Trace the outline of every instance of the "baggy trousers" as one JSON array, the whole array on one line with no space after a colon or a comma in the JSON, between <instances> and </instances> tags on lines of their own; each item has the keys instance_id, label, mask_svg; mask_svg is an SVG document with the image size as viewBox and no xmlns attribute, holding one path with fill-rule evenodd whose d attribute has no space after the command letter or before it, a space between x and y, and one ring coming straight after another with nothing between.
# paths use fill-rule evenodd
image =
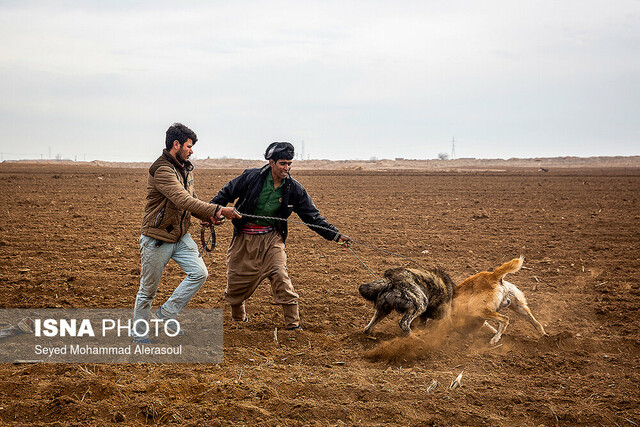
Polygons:
<instances>
[{"instance_id":1,"label":"baggy trousers","mask_svg":"<svg viewBox=\"0 0 640 427\"><path fill-rule=\"evenodd\" d=\"M254 235L242 233L235 236L231 243L227 253L227 287L225 291L226 301L233 307L241 306L255 291L264 278L270 280L274 302L282 305L285 312L285 320L286 326L296 326L299 322L297 311L298 295L295 291L288 274L286 265L287 257L285 251L285 245L280 234L276 230L268 233ZM295 312L293 319L287 314Z\"/></svg>"}]
</instances>

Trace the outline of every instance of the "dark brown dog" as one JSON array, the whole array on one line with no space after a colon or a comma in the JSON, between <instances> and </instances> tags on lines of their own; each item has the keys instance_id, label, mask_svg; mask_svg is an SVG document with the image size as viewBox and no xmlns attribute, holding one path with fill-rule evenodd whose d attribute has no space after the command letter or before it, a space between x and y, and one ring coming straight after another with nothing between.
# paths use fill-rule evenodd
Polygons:
<instances>
[{"instance_id":1,"label":"dark brown dog","mask_svg":"<svg viewBox=\"0 0 640 427\"><path fill-rule=\"evenodd\" d=\"M524 258L520 257L504 264L492 272L482 272L468 278L458 285L454 291L452 316L453 326L458 330L471 330L486 326L492 330L494 334L490 341L491 345L497 344L509 323L509 317L498 312L507 307L524 316L537 330L541 335L546 335L544 328L535 318L528 307L524 294L514 285L503 279L506 274L518 272L522 266ZM498 329L493 328L487 321L494 320L498 322Z\"/></svg>"},{"instance_id":2,"label":"dark brown dog","mask_svg":"<svg viewBox=\"0 0 640 427\"><path fill-rule=\"evenodd\" d=\"M359 286L359 293L366 299L373 302L376 310L371 320L364 330L365 333L369 333L375 324L395 310L404 315L399 322L400 328L407 334L411 333L411 324L415 318L419 317L425 322L428 318L439 319L450 313L454 284L448 274L439 268L424 271L416 269L404 268L393 268L385 271L383 278Z\"/></svg>"}]
</instances>

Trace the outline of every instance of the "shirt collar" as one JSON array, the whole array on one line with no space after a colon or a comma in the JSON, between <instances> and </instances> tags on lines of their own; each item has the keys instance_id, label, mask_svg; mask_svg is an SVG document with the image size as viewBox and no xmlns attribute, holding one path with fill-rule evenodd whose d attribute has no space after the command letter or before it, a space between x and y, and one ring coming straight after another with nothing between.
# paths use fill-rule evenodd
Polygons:
<instances>
[{"instance_id":1,"label":"shirt collar","mask_svg":"<svg viewBox=\"0 0 640 427\"><path fill-rule=\"evenodd\" d=\"M270 188L274 188L274 180L272 175L271 170L270 170L267 176L266 181ZM278 187L273 190L276 190L282 187L286 179L288 179L288 177L286 177Z\"/></svg>"}]
</instances>

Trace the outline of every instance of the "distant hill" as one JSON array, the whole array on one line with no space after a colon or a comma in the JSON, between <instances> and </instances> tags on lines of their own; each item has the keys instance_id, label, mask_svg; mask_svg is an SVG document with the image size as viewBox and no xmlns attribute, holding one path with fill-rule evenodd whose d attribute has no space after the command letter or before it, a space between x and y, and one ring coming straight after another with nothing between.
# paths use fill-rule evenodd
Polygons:
<instances>
[{"instance_id":1,"label":"distant hill","mask_svg":"<svg viewBox=\"0 0 640 427\"><path fill-rule=\"evenodd\" d=\"M513 159L485 159L465 158L450 160L381 159L376 161L350 160L335 161L329 160L294 160L294 168L298 170L425 170L443 171L498 170L513 168L534 168L538 170L565 168L640 168L640 156L613 156L611 157L566 157ZM152 162L110 162L97 160L89 162L76 162L69 160L19 160L15 161L5 160L3 164L49 164L136 168L147 168ZM265 161L258 160L232 159L210 159L198 159L193 162L197 168L210 169L243 169L263 166Z\"/></svg>"}]
</instances>

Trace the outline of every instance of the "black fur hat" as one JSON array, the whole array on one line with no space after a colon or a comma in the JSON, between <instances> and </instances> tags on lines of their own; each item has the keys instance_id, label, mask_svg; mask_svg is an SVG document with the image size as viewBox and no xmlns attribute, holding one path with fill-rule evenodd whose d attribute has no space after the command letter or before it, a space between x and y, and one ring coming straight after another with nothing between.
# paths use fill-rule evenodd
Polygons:
<instances>
[{"instance_id":1,"label":"black fur hat","mask_svg":"<svg viewBox=\"0 0 640 427\"><path fill-rule=\"evenodd\" d=\"M293 145L287 142L272 142L267 148L264 155L266 160L273 159L275 162L281 159L292 160L294 157L295 150Z\"/></svg>"}]
</instances>

